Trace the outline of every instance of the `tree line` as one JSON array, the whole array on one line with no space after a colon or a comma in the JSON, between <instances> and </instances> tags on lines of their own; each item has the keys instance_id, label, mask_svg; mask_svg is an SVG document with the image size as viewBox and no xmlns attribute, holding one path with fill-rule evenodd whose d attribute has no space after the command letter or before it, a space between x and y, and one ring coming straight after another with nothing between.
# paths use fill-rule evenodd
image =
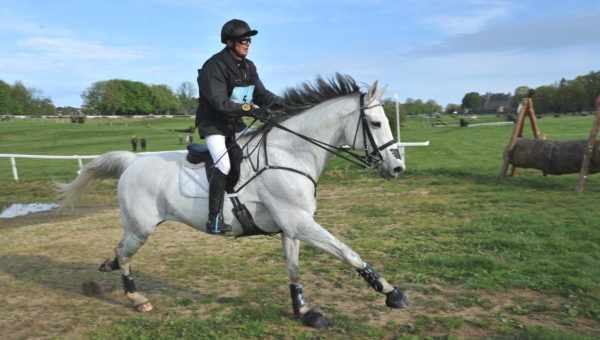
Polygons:
<instances>
[{"instance_id":1,"label":"tree line","mask_svg":"<svg viewBox=\"0 0 600 340\"><path fill-rule=\"evenodd\" d=\"M0 79L0 114L27 115L51 115L55 114L55 107L50 98L44 97L41 90L31 87L25 87L22 82L16 81L12 86Z\"/></svg>"},{"instance_id":2,"label":"tree line","mask_svg":"<svg viewBox=\"0 0 600 340\"><path fill-rule=\"evenodd\" d=\"M160 114L171 114L178 113L189 114L195 111L197 103L197 91L194 85L189 82L183 82L175 93L166 85L148 85L142 82L117 79L110 79L112 80L95 82L81 94L83 101L83 111L89 114L112 115L137 115Z\"/></svg>"},{"instance_id":3,"label":"tree line","mask_svg":"<svg viewBox=\"0 0 600 340\"><path fill-rule=\"evenodd\" d=\"M117 115L173 114L175 113L190 114L195 111L197 104L197 89L191 82L182 82L175 93L168 85L149 85L136 81L117 79L95 82L81 94L83 101L83 110L86 114ZM600 72L593 71L586 75L579 76L571 80L563 79L551 85L540 86L534 89L527 86L520 86L515 89L511 104L513 108L517 107L523 97L533 98L536 113L565 113L595 110L595 99L600 93ZM12 85L0 80L0 114L31 115L51 115L57 112L51 99L43 96L42 91L32 87L26 87L18 80ZM461 104L448 104L444 109L433 99L423 101L419 99L407 98L404 103L399 103L401 115L414 114L432 114L444 111L450 113L466 110L479 110L483 104L483 98L478 92L468 92L463 98ZM395 101L386 98L385 113L395 121Z\"/></svg>"},{"instance_id":4,"label":"tree line","mask_svg":"<svg viewBox=\"0 0 600 340\"><path fill-rule=\"evenodd\" d=\"M546 85L535 88L531 88L527 86L520 86L515 89L511 104L516 108L523 98L533 98L534 108L537 113L566 113L592 111L596 108L595 100L600 93L600 71L596 72L592 71L586 75L578 76L574 79L570 80L562 79L558 82L551 85ZM481 95L476 92L469 92L463 97L461 106L463 109L476 110L482 107L483 101Z\"/></svg>"}]
</instances>

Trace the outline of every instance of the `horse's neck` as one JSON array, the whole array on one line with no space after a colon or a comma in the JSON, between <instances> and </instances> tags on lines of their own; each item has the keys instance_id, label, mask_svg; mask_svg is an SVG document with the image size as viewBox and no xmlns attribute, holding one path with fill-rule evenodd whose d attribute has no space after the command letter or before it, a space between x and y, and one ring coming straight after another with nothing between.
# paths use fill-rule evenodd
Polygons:
<instances>
[{"instance_id":1,"label":"horse's neck","mask_svg":"<svg viewBox=\"0 0 600 340\"><path fill-rule=\"evenodd\" d=\"M358 109L358 101L352 96L346 96L327 101L307 111L289 119L283 123L284 126L297 133L322 142L335 146L339 146L343 143L345 123L350 115ZM333 155L333 154L299 137L292 135L291 133L274 128L269 137L269 144L291 153L293 159L297 166L302 167L308 167L310 171L316 177L320 176L326 165Z\"/></svg>"}]
</instances>

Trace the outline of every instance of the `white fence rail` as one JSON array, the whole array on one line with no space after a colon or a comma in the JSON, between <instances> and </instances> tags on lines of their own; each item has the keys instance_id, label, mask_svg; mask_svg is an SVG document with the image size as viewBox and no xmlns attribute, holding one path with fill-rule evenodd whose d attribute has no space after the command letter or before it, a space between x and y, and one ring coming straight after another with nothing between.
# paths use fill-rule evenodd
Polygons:
<instances>
[{"instance_id":1,"label":"white fence rail","mask_svg":"<svg viewBox=\"0 0 600 340\"><path fill-rule=\"evenodd\" d=\"M19 181L18 171L17 167L16 158L44 159L74 159L78 161L79 171L83 166L82 159L93 159L98 157L101 155L90 155L84 156L74 155L70 156L50 155L39 155L17 154L0 154L0 158L10 158L11 166L14 180ZM413 146L429 146L429 141L424 142L412 142L396 143L400 148L401 146L402 154L404 154L404 147ZM176 150L172 151L148 152L135 153L138 155L142 156L151 154L155 154L167 152L187 152L187 150Z\"/></svg>"},{"instance_id":2,"label":"white fence rail","mask_svg":"<svg viewBox=\"0 0 600 340\"><path fill-rule=\"evenodd\" d=\"M98 157L101 155L90 155L84 156L74 155L70 156L48 155L38 155L16 154L0 154L0 158L10 158L11 165L12 169L13 177L15 181L19 181L17 165L16 162L16 158L44 159L76 159L78 163L80 170L83 166L82 159L93 159ZM184 150L178 150L174 151L150 152L136 153L142 156L152 154L167 152L188 152Z\"/></svg>"}]
</instances>

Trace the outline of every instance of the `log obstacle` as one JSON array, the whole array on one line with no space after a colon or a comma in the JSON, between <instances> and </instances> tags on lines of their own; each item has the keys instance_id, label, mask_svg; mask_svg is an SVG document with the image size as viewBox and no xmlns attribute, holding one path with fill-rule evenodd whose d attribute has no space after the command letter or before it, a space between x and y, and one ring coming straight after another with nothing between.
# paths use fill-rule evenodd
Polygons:
<instances>
[{"instance_id":1,"label":"log obstacle","mask_svg":"<svg viewBox=\"0 0 600 340\"><path fill-rule=\"evenodd\" d=\"M587 140L574 140L556 141L537 139L518 138L510 159L510 164L516 167L523 168L532 168L540 170L545 174L555 175L579 173L582 167L583 161L583 156L586 150L588 142ZM589 169L589 173L595 173L600 172L600 151L598 147L600 142L596 141L593 147L594 151L590 158Z\"/></svg>"},{"instance_id":2,"label":"log obstacle","mask_svg":"<svg viewBox=\"0 0 600 340\"><path fill-rule=\"evenodd\" d=\"M550 141L541 139L536 117L531 98L523 98L518 117L510 139L504 153L504 161L498 177L505 178L510 164L512 166L511 176L515 175L516 167L537 169L542 171L544 175L555 175L581 173L575 192L583 192L589 174L600 172L600 143L596 140L598 130L600 126L600 95L597 99L597 111L588 140L578 140ZM534 135L534 139L522 138L523 128L526 117L531 120Z\"/></svg>"}]
</instances>

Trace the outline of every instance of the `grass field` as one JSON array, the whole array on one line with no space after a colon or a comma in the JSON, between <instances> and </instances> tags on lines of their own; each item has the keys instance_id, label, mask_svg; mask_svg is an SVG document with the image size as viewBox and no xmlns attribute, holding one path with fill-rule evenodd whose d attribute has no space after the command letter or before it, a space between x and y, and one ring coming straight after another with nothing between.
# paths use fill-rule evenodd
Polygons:
<instances>
[{"instance_id":1,"label":"grass field","mask_svg":"<svg viewBox=\"0 0 600 340\"><path fill-rule=\"evenodd\" d=\"M114 180L100 183L82 198L81 209L64 216L45 214L0 222L0 338L183 339L209 338L400 339L596 339L600 333L600 231L599 227L600 177L591 176L584 194L574 194L578 175L544 176L533 170L519 169L515 178L495 179L513 126L450 127L433 128L426 118L410 118L402 132L402 141L431 141L431 146L407 148L407 171L394 181L386 181L335 158L319 181L317 220L352 248L394 284L406 290L414 305L406 310L387 310L381 296L373 293L356 273L333 257L308 246L302 246L301 263L305 294L310 304L323 312L335 324L327 330L306 329L292 314L286 274L278 236L232 240L205 235L173 221L162 224L136 256L133 266L139 289L151 299L157 309L143 316L133 311L122 294L118 273L99 273L96 266L110 256L121 235ZM130 135L147 136L150 151L181 149L177 133L168 130L188 128L191 119L108 120L89 120L83 125L46 121L12 121L0 123L0 153L83 155L129 148ZM0 159L0 204L57 201L49 179L72 179L77 169L76 161L18 160L21 182L13 182L8 159ZM540 129L551 139L587 139L593 117L541 118ZM89 298L82 293L81 284L92 279L103 288L103 295Z\"/></svg>"}]
</instances>

